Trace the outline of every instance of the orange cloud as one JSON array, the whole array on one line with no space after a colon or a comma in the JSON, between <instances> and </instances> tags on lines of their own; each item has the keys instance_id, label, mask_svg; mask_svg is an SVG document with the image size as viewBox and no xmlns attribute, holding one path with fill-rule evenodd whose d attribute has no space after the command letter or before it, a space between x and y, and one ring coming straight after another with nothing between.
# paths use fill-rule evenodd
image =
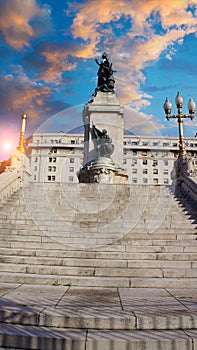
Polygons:
<instances>
[{"instance_id":1,"label":"orange cloud","mask_svg":"<svg viewBox=\"0 0 197 350\"><path fill-rule=\"evenodd\" d=\"M47 43L42 43L42 47L39 47L38 51L38 56L42 55L45 59L45 61L43 69L38 78L45 80L47 82L60 83L62 79L62 75L65 71L69 71L74 70L77 66L77 58L92 58L93 54L92 51L95 47L94 43L90 42L90 44L78 44L66 42L61 43L49 42L45 42ZM95 52L94 56L97 54Z\"/></svg>"},{"instance_id":2,"label":"orange cloud","mask_svg":"<svg viewBox=\"0 0 197 350\"><path fill-rule=\"evenodd\" d=\"M64 51L64 48L57 48L56 46L55 50L50 48L46 49L42 52L45 57L46 61L46 70L42 73L41 78L45 80L47 82L51 82L49 81L56 83L61 81L62 77L62 73L67 70L68 71L75 69L76 65L76 62L73 62L69 61L68 57L69 53Z\"/></svg>"},{"instance_id":3,"label":"orange cloud","mask_svg":"<svg viewBox=\"0 0 197 350\"><path fill-rule=\"evenodd\" d=\"M78 58L81 54L83 58L95 57L95 54L103 48L104 51L110 52L110 56L118 72L118 78L119 96L122 103L130 103L137 108L151 103L146 99L151 97L142 93L140 89L141 82L144 82L145 77L142 71L146 66L159 59L161 53L170 48L168 55L169 60L175 52L172 48L175 42L181 43L185 36L191 33L197 33L197 7L196 0L172 0L166 4L166 2L159 0L119 0L115 1L109 0L89 0L83 3L74 5L77 12L71 29L74 38L81 37L87 45L87 50L78 51ZM130 19L131 27L128 30L128 21L122 36L117 38L113 29L103 31L103 24L107 24L113 28L120 28L120 18ZM156 33L154 25L159 21L163 30L161 34Z\"/></svg>"},{"instance_id":4,"label":"orange cloud","mask_svg":"<svg viewBox=\"0 0 197 350\"><path fill-rule=\"evenodd\" d=\"M30 40L37 35L36 31L29 22L35 17L39 17L43 19L43 26L45 26L45 19L51 14L47 8L41 8L37 5L36 0L7 0L0 3L0 29L2 32L7 43L14 48L19 49L25 46L29 46Z\"/></svg>"},{"instance_id":5,"label":"orange cloud","mask_svg":"<svg viewBox=\"0 0 197 350\"><path fill-rule=\"evenodd\" d=\"M13 75L8 75L1 78L0 83L0 88L3 87L0 91L8 91L5 96L1 96L3 104L9 106L10 113L14 112L17 116L18 113L28 113L29 119L36 123L40 119L39 108L43 103L44 99L48 97L51 93L51 89L49 86L45 86L32 81L22 71L21 67L17 67Z\"/></svg>"}]
</instances>

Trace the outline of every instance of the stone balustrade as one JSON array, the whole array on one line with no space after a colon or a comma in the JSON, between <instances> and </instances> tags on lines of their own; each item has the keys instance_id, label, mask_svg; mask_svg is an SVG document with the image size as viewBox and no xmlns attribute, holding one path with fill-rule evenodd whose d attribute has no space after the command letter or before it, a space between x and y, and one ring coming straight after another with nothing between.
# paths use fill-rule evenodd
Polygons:
<instances>
[{"instance_id":1,"label":"stone balustrade","mask_svg":"<svg viewBox=\"0 0 197 350\"><path fill-rule=\"evenodd\" d=\"M1 203L11 196L11 195L19 189L21 185L21 176L19 172L15 170L16 171L6 171L0 175L0 201Z\"/></svg>"},{"instance_id":2,"label":"stone balustrade","mask_svg":"<svg viewBox=\"0 0 197 350\"><path fill-rule=\"evenodd\" d=\"M17 150L15 150L12 154L10 158L11 162L11 165L6 167L5 171L1 174L0 175L0 203L1 203L11 196L14 192L18 191L22 184L28 183L29 179L31 175L31 168L29 163L29 159L23 154Z\"/></svg>"},{"instance_id":3,"label":"stone balustrade","mask_svg":"<svg viewBox=\"0 0 197 350\"><path fill-rule=\"evenodd\" d=\"M180 176L178 180L179 180L179 184L183 192L188 195L197 203L197 176L193 177L187 176Z\"/></svg>"}]
</instances>

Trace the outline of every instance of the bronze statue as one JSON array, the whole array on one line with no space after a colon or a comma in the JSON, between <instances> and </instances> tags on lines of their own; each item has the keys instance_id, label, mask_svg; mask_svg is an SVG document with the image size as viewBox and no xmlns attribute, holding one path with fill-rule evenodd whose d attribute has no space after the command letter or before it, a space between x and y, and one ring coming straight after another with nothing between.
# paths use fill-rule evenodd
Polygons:
<instances>
[{"instance_id":1,"label":"bronze statue","mask_svg":"<svg viewBox=\"0 0 197 350\"><path fill-rule=\"evenodd\" d=\"M102 131L96 128L94 124L93 123L92 130L93 139L96 143L96 146L98 155L98 159L101 157L110 158L111 155L114 151L114 145L112 144L112 140L108 134L106 129L103 129Z\"/></svg>"},{"instance_id":2,"label":"bronze statue","mask_svg":"<svg viewBox=\"0 0 197 350\"><path fill-rule=\"evenodd\" d=\"M116 71L112 69L112 63L109 62L108 58L106 53L104 52L102 56L102 60L100 64L96 58L95 60L98 65L99 65L99 69L97 74L98 76L97 88L96 88L95 93L95 95L97 91L108 92L114 92L114 88L115 80L113 76L113 73L116 72Z\"/></svg>"}]
</instances>

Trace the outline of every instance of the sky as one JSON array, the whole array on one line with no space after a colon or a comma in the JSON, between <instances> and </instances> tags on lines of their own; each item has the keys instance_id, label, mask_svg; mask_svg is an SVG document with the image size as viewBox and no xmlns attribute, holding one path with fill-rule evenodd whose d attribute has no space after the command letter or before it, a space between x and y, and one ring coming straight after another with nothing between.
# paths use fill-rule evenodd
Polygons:
<instances>
[{"instance_id":1,"label":"sky","mask_svg":"<svg viewBox=\"0 0 197 350\"><path fill-rule=\"evenodd\" d=\"M164 98L169 97L173 105L172 113L176 115L177 111L174 100L179 90L184 99L183 113L187 114L187 102L192 97L197 103L197 86L196 82L197 72L197 0L115 0L80 0L73 1L59 0L0 0L0 159L6 159L17 145L20 131L22 113L27 114L26 137L45 125L53 123L54 132L62 131L62 116L65 116L66 124L63 131L66 132L82 124L81 113L84 104L88 102L97 84L97 73L98 67L95 58L100 61L103 52L107 52L109 61L113 63L115 81L115 92L120 103L130 110L127 120L127 127L132 129L133 123L141 118L148 121L138 128L139 133L150 134L152 127L158 130L161 135L178 135L178 126L176 120L166 121L163 109ZM184 120L184 135L189 136L194 136L197 130L197 117L192 122L189 118Z\"/></svg>"}]
</instances>

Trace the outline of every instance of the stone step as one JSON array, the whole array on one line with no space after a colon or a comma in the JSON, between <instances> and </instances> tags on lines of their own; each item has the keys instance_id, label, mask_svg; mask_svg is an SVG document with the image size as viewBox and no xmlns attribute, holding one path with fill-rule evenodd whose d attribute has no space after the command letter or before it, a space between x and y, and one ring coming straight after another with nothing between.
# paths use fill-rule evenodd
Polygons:
<instances>
[{"instance_id":1,"label":"stone step","mask_svg":"<svg viewBox=\"0 0 197 350\"><path fill-rule=\"evenodd\" d=\"M85 249L91 249L91 247L94 251L96 247L100 249L106 245L107 246L111 244L111 238L107 239L101 238L100 239L94 238L87 238L83 237L79 238L71 237L70 238L64 237L44 237L40 238L39 236L35 237L35 238L31 240L22 238L24 239L2 240L0 238L0 244L1 248L26 249L34 249L39 250L37 249L55 250L68 249L64 247L71 246L73 251L74 247L76 250ZM192 235L177 235L175 240L165 240L167 246L171 245L178 246L184 246L185 238L189 241L187 245L191 246L191 242L197 243ZM153 246L164 245L164 240L158 240L154 235L154 239L147 239L144 246ZM141 240L139 239L132 239L131 235L130 238L126 240L129 246L131 243L131 246L143 244L145 240L143 236ZM118 240L114 239L113 242L118 242ZM163 238L169 238L168 236ZM183 244L180 242L183 241Z\"/></svg>"},{"instance_id":2,"label":"stone step","mask_svg":"<svg viewBox=\"0 0 197 350\"><path fill-rule=\"evenodd\" d=\"M39 327L32 326L14 325L0 324L0 346L4 346L4 349L25 350L35 349L44 350L58 350L67 349L80 350L85 349L86 337L86 330L68 329L55 328Z\"/></svg>"},{"instance_id":3,"label":"stone step","mask_svg":"<svg viewBox=\"0 0 197 350\"><path fill-rule=\"evenodd\" d=\"M12 236L13 239L15 235L16 236L41 236L45 237L50 235L51 238L60 236L81 238L79 237L88 237L94 235L96 239L96 237L102 238L103 237L113 239L118 239L123 237L127 237L131 236L132 239L151 239L166 240L171 239L173 240L180 236L182 240L185 234L186 239L197 239L197 234L196 229L191 228L173 228L165 229L160 227L155 230L151 230L144 228L137 228L134 226L123 223L118 231L119 225L116 229L114 224L112 227L108 226L99 228L97 226L88 228L82 225L81 229L73 227L69 227L69 225L63 224L54 226L52 225L37 226L19 225L6 225L5 223L1 226L7 226L5 227L0 227L0 239L7 235L8 239Z\"/></svg>"},{"instance_id":4,"label":"stone step","mask_svg":"<svg viewBox=\"0 0 197 350\"><path fill-rule=\"evenodd\" d=\"M61 247L62 249L57 250L53 250L37 249L39 250L30 249L26 250L22 249L16 249L8 247L6 248L1 247L0 250L1 260L6 256L21 256L25 256L34 257L34 256L47 258L54 259L54 257L63 258L78 258L82 257L84 260L87 256L88 259L92 259L96 257L96 252L101 250L101 249L97 248L93 253L93 251L89 252L84 250L75 250L74 252L72 247ZM144 246L138 245L126 246L113 246L109 245L101 248L104 253L105 251L105 258L107 257L109 252L117 252L140 253L180 253L185 252L189 253L191 252L196 253L196 246L187 245L183 246L177 246L169 245L165 246L155 245L156 246L150 245Z\"/></svg>"},{"instance_id":5,"label":"stone step","mask_svg":"<svg viewBox=\"0 0 197 350\"><path fill-rule=\"evenodd\" d=\"M140 278L144 277L153 278L180 278L184 277L193 278L197 277L197 262L191 266L188 266L188 268L181 268L178 261L174 263L174 268L167 268L158 266L154 266L153 262L151 266L146 267L138 266L136 261L135 266L120 268L122 267L113 267L109 268L97 266L98 267L82 266L67 266L58 265L54 266L48 265L45 266L37 264L31 265L22 263L18 264L14 263L0 263L0 272L17 273L31 274L40 275L44 276L49 274L59 276L83 276L106 277L119 277ZM133 265L131 261L130 265Z\"/></svg>"},{"instance_id":6,"label":"stone step","mask_svg":"<svg viewBox=\"0 0 197 350\"><path fill-rule=\"evenodd\" d=\"M37 234L33 236L33 232L27 234L21 231L21 234L4 234L0 235L0 244L2 248L4 244L11 242L13 247L14 241L21 245L21 249L24 245L36 243L46 244L46 250L47 248L47 244L58 243L64 243L64 245L73 245L78 246L80 243L83 247L83 239L88 245L88 240L92 242L95 240L95 244L102 243L102 247L106 243L111 243L111 240L115 242L119 240L115 234L109 233L108 238L102 236L99 236L99 239L92 237L92 233L90 232L82 234L82 232L80 236L74 234L61 233L61 235L57 232L52 235L50 232L47 236L43 234L43 236ZM154 234L142 234L130 233L124 236L124 241L130 244L131 240L133 244L135 240L137 242L142 242L146 241L146 246L151 245L153 241L161 241L166 240L179 241L183 240L183 241L187 240L196 241L196 235L189 233L179 233L175 235L169 234L162 234L162 238L158 233Z\"/></svg>"},{"instance_id":7,"label":"stone step","mask_svg":"<svg viewBox=\"0 0 197 350\"><path fill-rule=\"evenodd\" d=\"M178 269L188 269L193 268L194 270L197 266L197 262L193 261L189 261L159 260L117 260L86 258L81 259L79 258L61 258L26 256L15 256L4 256L0 258L0 264L17 264L17 266L21 264L25 264L28 266L34 265L49 266L54 266L80 267L101 268L105 268L107 272L108 268L115 268L120 270L120 268L129 269L137 269L141 268L146 269L148 268L153 269L153 268L160 269L174 269L175 267Z\"/></svg>"},{"instance_id":8,"label":"stone step","mask_svg":"<svg viewBox=\"0 0 197 350\"><path fill-rule=\"evenodd\" d=\"M131 312L126 312L118 308L111 308L111 312L109 313L110 305L106 307L101 306L99 310L97 303L89 308L88 312L84 310L83 304L81 302L81 309L77 310L77 307L70 306L66 304L67 308L62 308L58 307L52 308L46 307L41 310L29 306L17 304L13 302L8 303L8 301L2 300L2 305L0 311L0 326L4 324L13 326L17 324L24 326L47 327L45 328L57 327L60 329L92 329L117 331L124 330L138 331L143 330L178 330L186 328L188 330L197 327L197 314L193 313L189 313L187 309L183 307L176 312L176 310L171 311L167 309L165 314L161 312L153 314L146 311L146 308L141 312L135 314ZM162 302L161 297L158 301ZM13 305L11 309L9 304Z\"/></svg>"},{"instance_id":9,"label":"stone step","mask_svg":"<svg viewBox=\"0 0 197 350\"><path fill-rule=\"evenodd\" d=\"M102 230L105 230L105 226L111 230L115 230L113 223L113 219L111 222L107 220L102 222L97 218L93 219L96 221L87 220L87 216L86 219L82 220L70 221L66 219L64 220L49 220L45 218L40 219L36 218L35 223L30 220L22 219L18 220L12 219L5 219L0 222L0 232L9 228L11 231L16 230L40 230L45 229L58 231L59 230L72 231L72 228L75 228L77 232L77 227L83 228L89 230L92 228L96 229L102 233ZM135 220L129 220L125 221L117 217L116 221L119 225L119 230L122 230L124 233L124 229L138 233L149 232L167 233L166 231L177 233L179 232L183 233L188 232L195 234L197 234L196 224L182 222L182 225L173 223L166 221L165 225L159 222L153 223L155 222L141 220L143 221L138 222Z\"/></svg>"},{"instance_id":10,"label":"stone step","mask_svg":"<svg viewBox=\"0 0 197 350\"><path fill-rule=\"evenodd\" d=\"M136 331L126 330L94 330L57 328L51 327L52 328L23 325L12 325L0 324L0 344L3 348L1 349L28 350L61 350L65 349L80 350L93 350L98 349L113 350L132 350L136 349L157 350L174 350L175 348L179 350L194 350L193 345L196 344L197 332L195 329L187 330L148 330L144 331L140 330Z\"/></svg>"},{"instance_id":11,"label":"stone step","mask_svg":"<svg viewBox=\"0 0 197 350\"><path fill-rule=\"evenodd\" d=\"M27 254L25 255L31 254L39 256L40 253L43 256L69 257L84 257L102 259L106 259L106 251L91 251L76 250L74 253L73 250L68 251L64 251L64 247L62 245L62 251L59 244L44 244L32 243L30 247L27 241L27 244L23 244L23 248L26 252L24 254L24 250L22 250L22 255ZM183 253L169 252L163 252L159 251L151 252L126 252L112 251L107 253L107 259L113 259L117 260L121 259L132 260L178 260L176 261L183 260L197 260L197 252L184 251ZM18 242L4 242L5 246L4 248L12 248L16 249L16 253L22 249L20 243L18 246ZM38 247L40 250L36 251Z\"/></svg>"},{"instance_id":12,"label":"stone step","mask_svg":"<svg viewBox=\"0 0 197 350\"><path fill-rule=\"evenodd\" d=\"M172 288L187 289L189 285L191 289L192 288L196 288L197 282L197 277L193 278L183 277L178 278L170 277L169 278L165 277L160 278L156 277L144 277L140 278L136 277L116 277L84 276L73 276L49 275L30 274L20 273L0 272L0 283L15 283L47 285L55 285L88 287L98 287L107 288L111 287L124 288Z\"/></svg>"},{"instance_id":13,"label":"stone step","mask_svg":"<svg viewBox=\"0 0 197 350\"><path fill-rule=\"evenodd\" d=\"M72 247L60 246L56 247L55 248L53 244L53 249L34 249L29 246L28 249L11 248L9 243L8 247L0 247L0 254L4 256L4 255L21 256L31 256L57 258L85 258L90 259L99 258L106 259L106 257L111 260L115 259L120 260L126 260L130 259L135 260L135 256L137 256L137 260L149 260L153 259L156 260L158 255L156 254L167 253L176 253L180 255L180 253L196 253L197 247L197 242L193 241L194 245L191 246L191 242L185 241L183 245L181 244L174 245L167 241L168 244L164 245L160 245L159 242L154 242L154 245L142 245L140 241L135 241L132 245L128 246L110 245L92 250L75 249L74 251ZM129 256L128 253L133 253ZM100 254L102 251L102 255Z\"/></svg>"}]
</instances>

